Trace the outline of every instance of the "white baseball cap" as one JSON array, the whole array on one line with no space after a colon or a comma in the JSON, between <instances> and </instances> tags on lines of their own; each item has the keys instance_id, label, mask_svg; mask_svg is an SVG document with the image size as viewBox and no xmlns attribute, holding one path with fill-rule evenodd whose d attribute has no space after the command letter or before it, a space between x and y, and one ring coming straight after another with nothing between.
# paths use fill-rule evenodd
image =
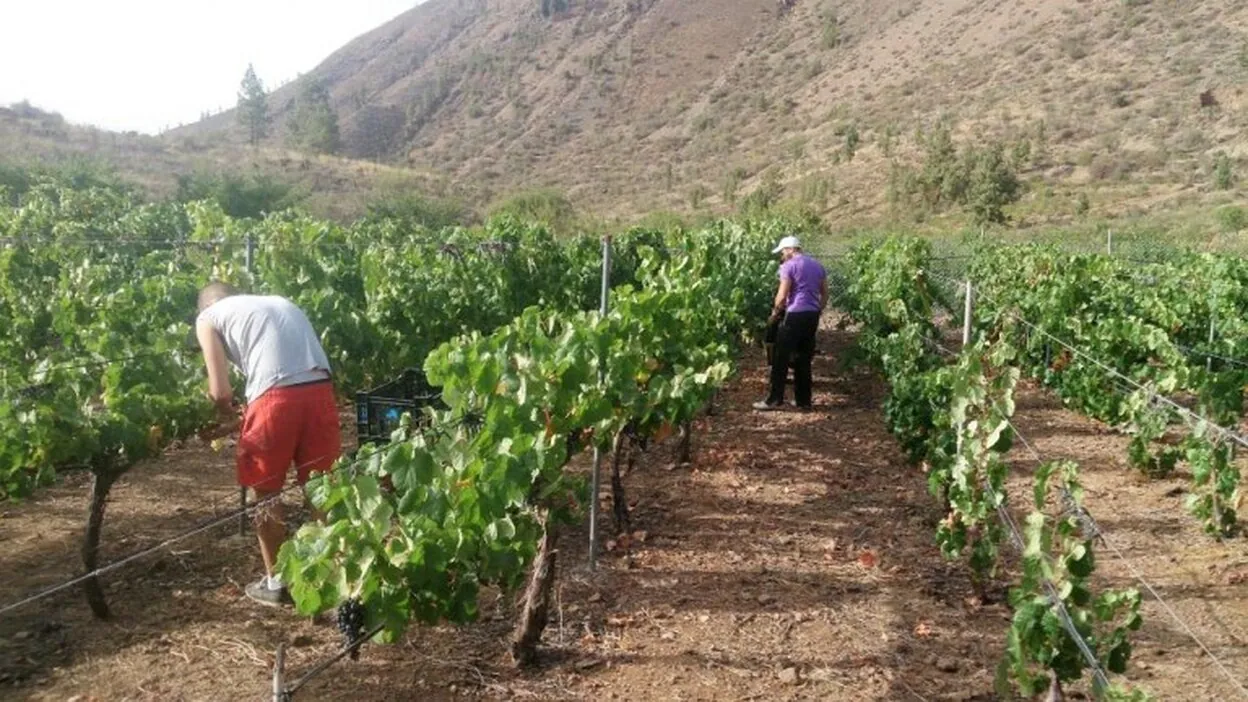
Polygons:
<instances>
[{"instance_id":1,"label":"white baseball cap","mask_svg":"<svg viewBox=\"0 0 1248 702\"><path fill-rule=\"evenodd\" d=\"M795 236L784 236L779 242L776 247L772 252L774 254L778 253L787 248L800 248L801 246L799 239Z\"/></svg>"}]
</instances>

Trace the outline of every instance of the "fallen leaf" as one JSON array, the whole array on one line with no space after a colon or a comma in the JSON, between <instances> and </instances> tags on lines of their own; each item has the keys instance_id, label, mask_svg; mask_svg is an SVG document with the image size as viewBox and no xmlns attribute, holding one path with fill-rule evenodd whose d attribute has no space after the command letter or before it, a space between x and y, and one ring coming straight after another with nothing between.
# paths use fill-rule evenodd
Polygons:
<instances>
[{"instance_id":1,"label":"fallen leaf","mask_svg":"<svg viewBox=\"0 0 1248 702\"><path fill-rule=\"evenodd\" d=\"M865 568L871 569L875 568L878 564L879 559L877 554L871 550L866 550L861 553L858 558L859 563Z\"/></svg>"},{"instance_id":2,"label":"fallen leaf","mask_svg":"<svg viewBox=\"0 0 1248 702\"><path fill-rule=\"evenodd\" d=\"M674 430L673 425L668 422L664 422L655 433L654 437L655 443L660 443L664 441L672 435Z\"/></svg>"},{"instance_id":3,"label":"fallen leaf","mask_svg":"<svg viewBox=\"0 0 1248 702\"><path fill-rule=\"evenodd\" d=\"M789 685L795 685L800 683L800 674L796 667L789 667L778 672L777 676L781 683Z\"/></svg>"},{"instance_id":4,"label":"fallen leaf","mask_svg":"<svg viewBox=\"0 0 1248 702\"><path fill-rule=\"evenodd\" d=\"M633 532L632 536L640 543L645 543L648 535L646 531L641 530Z\"/></svg>"},{"instance_id":5,"label":"fallen leaf","mask_svg":"<svg viewBox=\"0 0 1248 702\"><path fill-rule=\"evenodd\" d=\"M921 638L927 638L933 636L934 632L929 622L921 621L914 627L914 636Z\"/></svg>"}]
</instances>

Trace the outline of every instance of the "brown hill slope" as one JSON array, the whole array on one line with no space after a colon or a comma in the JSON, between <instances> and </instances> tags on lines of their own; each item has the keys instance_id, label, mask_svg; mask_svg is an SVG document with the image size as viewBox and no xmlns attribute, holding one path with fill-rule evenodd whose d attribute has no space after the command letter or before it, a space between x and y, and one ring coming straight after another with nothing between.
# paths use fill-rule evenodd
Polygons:
<instances>
[{"instance_id":1,"label":"brown hill slope","mask_svg":"<svg viewBox=\"0 0 1248 702\"><path fill-rule=\"evenodd\" d=\"M543 15L562 0L430 0L343 47L310 73L328 84L341 120L346 154L444 175L485 199L519 189L554 185L596 211L626 215L662 209L729 209L739 196L767 183L840 220L859 220L883 213L890 166L915 162L917 129L946 118L962 141L1028 141L1027 177L1047 184L1033 189L1020 212L1040 218L1067 215L1074 207L1073 189L1093 187L1095 205L1105 213L1213 200L1210 171L1215 152L1248 156L1242 83L1248 75L1248 5L1234 1L1113 0L566 0L567 9ZM167 135L174 143L242 139L230 112ZM296 83L276 91L269 101L280 126L298 88ZM1209 89L1218 105L1201 107L1200 94Z\"/></svg>"}]
</instances>

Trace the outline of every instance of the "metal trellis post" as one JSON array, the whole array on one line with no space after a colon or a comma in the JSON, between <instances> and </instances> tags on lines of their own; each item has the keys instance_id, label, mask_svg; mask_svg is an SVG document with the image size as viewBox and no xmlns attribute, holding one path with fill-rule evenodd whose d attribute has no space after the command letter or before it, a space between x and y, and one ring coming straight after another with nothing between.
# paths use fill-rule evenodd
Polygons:
<instances>
[{"instance_id":1,"label":"metal trellis post","mask_svg":"<svg viewBox=\"0 0 1248 702\"><path fill-rule=\"evenodd\" d=\"M964 314L963 335L962 342L964 347L971 345L972 335L973 313L973 288L969 278L965 284L965 299Z\"/></svg>"},{"instance_id":2,"label":"metal trellis post","mask_svg":"<svg viewBox=\"0 0 1248 702\"><path fill-rule=\"evenodd\" d=\"M253 234L248 232L245 238L245 247L244 252L245 256L244 263L249 287L252 283L255 244ZM247 514L244 512L239 515L238 530L239 536L245 536L246 532L246 524ZM239 491L239 503L240 509L245 509L247 504L247 490L245 486L240 486Z\"/></svg>"},{"instance_id":3,"label":"metal trellis post","mask_svg":"<svg viewBox=\"0 0 1248 702\"><path fill-rule=\"evenodd\" d=\"M1212 296L1212 302L1210 310L1210 318L1208 340L1210 351L1207 352L1207 357L1206 368L1208 372L1212 372L1213 351L1213 347L1216 337L1216 324L1217 302L1217 295Z\"/></svg>"},{"instance_id":4,"label":"metal trellis post","mask_svg":"<svg viewBox=\"0 0 1248 702\"><path fill-rule=\"evenodd\" d=\"M595 436L595 443L591 476L589 530L589 570L596 570L596 560L598 537L597 528L599 505L600 473L602 461L602 453L599 440ZM611 275L611 238L609 234L602 239L602 272L600 302L600 314L605 317L608 313ZM605 359L599 359L600 383L605 377L605 371L602 365Z\"/></svg>"},{"instance_id":5,"label":"metal trellis post","mask_svg":"<svg viewBox=\"0 0 1248 702\"><path fill-rule=\"evenodd\" d=\"M248 276L248 282L250 285L254 267L255 243L253 234L249 232L245 238L245 269Z\"/></svg>"},{"instance_id":6,"label":"metal trellis post","mask_svg":"<svg viewBox=\"0 0 1248 702\"><path fill-rule=\"evenodd\" d=\"M273 684L272 688L273 698L273 702L285 702L287 696L285 690L283 676L283 672L285 656L284 643L279 643L277 648L273 673Z\"/></svg>"}]
</instances>

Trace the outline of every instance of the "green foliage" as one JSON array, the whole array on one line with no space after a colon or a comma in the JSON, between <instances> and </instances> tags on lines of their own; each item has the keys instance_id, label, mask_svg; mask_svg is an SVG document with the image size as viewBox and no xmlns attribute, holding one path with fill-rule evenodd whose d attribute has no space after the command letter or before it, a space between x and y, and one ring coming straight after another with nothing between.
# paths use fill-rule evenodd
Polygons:
<instances>
[{"instance_id":1,"label":"green foliage","mask_svg":"<svg viewBox=\"0 0 1248 702\"><path fill-rule=\"evenodd\" d=\"M985 247L974 254L970 274L981 292L975 327L981 338L945 364L939 331L931 321L938 298L926 273L932 268L929 245L923 240L892 239L868 242L853 252L847 310L860 329L859 347L887 378L886 421L912 461L921 465L950 512L937 529L937 540L948 556L967 555L980 587L992 572L1003 531L994 518L1005 505L1005 454L1012 442L1013 389L1023 371L1056 385L1066 400L1112 420L1139 423L1145 446L1169 425L1163 412L1160 426L1142 426L1156 416L1148 398L1186 388L1200 396L1201 412L1219 424L1236 424L1243 405L1244 374L1223 369L1191 367L1177 344L1202 344L1193 337L1209 329L1199 325L1184 334L1184 322L1203 313L1222 319L1245 300L1240 275L1248 272L1243 263L1231 258L1189 258L1178 264L1149 267L1147 282L1130 280L1128 263L1102 256L1068 256L1037 247ZM1049 685L1051 694L1083 676L1090 656L1106 674L1123 674L1131 652L1130 633L1140 628L1140 594L1133 590L1095 592L1090 585L1095 563L1091 520L1082 507L1082 493L1074 463L1043 464L1036 473L1034 505L1023 535L1023 579L1009 595L1014 614L996 684L1001 698L1035 695ZM1233 498L1240 478L1225 450L1207 442L1199 425L1185 445L1198 483L1193 509L1222 535L1234 524ZM1148 387L1124 400L1094 358L1106 359ZM1092 687L1098 699L1147 699L1147 694L1097 680ZM1060 334L1087 353L1049 358L1050 335ZM1248 329L1237 321L1221 326L1232 348ZM1203 290L1184 289L1184 281L1203 280L1215 293L1200 303Z\"/></svg>"},{"instance_id":2,"label":"green foliage","mask_svg":"<svg viewBox=\"0 0 1248 702\"><path fill-rule=\"evenodd\" d=\"M512 216L524 221L544 224L560 235L575 235L581 223L581 218L571 200L562 192L551 189L535 189L514 194L491 206L489 213L490 217L505 216Z\"/></svg>"},{"instance_id":3,"label":"green foliage","mask_svg":"<svg viewBox=\"0 0 1248 702\"><path fill-rule=\"evenodd\" d=\"M706 199L711 194L705 186L699 184L692 187L690 190L688 199L690 207L695 210L700 209L704 203Z\"/></svg>"},{"instance_id":4,"label":"green foliage","mask_svg":"<svg viewBox=\"0 0 1248 702\"><path fill-rule=\"evenodd\" d=\"M1202 421L1185 441L1185 457L1191 468L1194 489L1187 499L1189 511L1201 521L1206 533L1220 538L1233 535L1238 529L1236 508L1240 478L1240 471L1233 459L1233 445L1227 438L1216 433ZM1235 388L1242 402L1242 386Z\"/></svg>"},{"instance_id":5,"label":"green foliage","mask_svg":"<svg viewBox=\"0 0 1248 702\"><path fill-rule=\"evenodd\" d=\"M889 123L879 135L879 144L881 151L885 157L891 159L894 154L896 144L899 138L899 130L895 124Z\"/></svg>"},{"instance_id":6,"label":"green foliage","mask_svg":"<svg viewBox=\"0 0 1248 702\"><path fill-rule=\"evenodd\" d=\"M0 163L0 203L15 207L20 206L23 196L42 185L56 189L66 189L79 191L94 190L108 190L127 195L133 194L135 188L122 180L111 166L95 160L82 158L73 158L57 164L36 164Z\"/></svg>"},{"instance_id":7,"label":"green foliage","mask_svg":"<svg viewBox=\"0 0 1248 702\"><path fill-rule=\"evenodd\" d=\"M313 77L305 80L296 99L294 108L287 125L290 141L295 148L315 153L334 154L340 149L340 139L337 113L332 106L329 92L322 82Z\"/></svg>"},{"instance_id":8,"label":"green foliage","mask_svg":"<svg viewBox=\"0 0 1248 702\"><path fill-rule=\"evenodd\" d=\"M57 466L86 466L99 473L115 474L197 428L212 410L200 388L200 359L196 349L186 347L188 309L193 309L197 285L194 264L207 262L203 254L168 250L136 252L125 247L100 247L81 244L82 238L139 237L158 232L165 237L186 230L187 222L173 209L161 206L137 207L127 197L109 189L73 190L42 182L29 192L18 209L0 210L0 236L22 235L34 242L0 248L0 321L8 331L0 344L0 360L7 369L0 388L0 499L23 496L52 479ZM125 363L99 362L120 357L133 357Z\"/></svg>"},{"instance_id":9,"label":"green foliage","mask_svg":"<svg viewBox=\"0 0 1248 702\"><path fill-rule=\"evenodd\" d=\"M278 212L296 205L302 198L290 185L266 174L240 175L225 173L197 173L177 176L177 189L174 197L176 201L185 203L207 199L218 204L224 213L232 217L258 219L270 213Z\"/></svg>"},{"instance_id":10,"label":"green foliage","mask_svg":"<svg viewBox=\"0 0 1248 702\"><path fill-rule=\"evenodd\" d=\"M842 36L841 29L838 17L834 11L828 10L823 17L823 24L820 39L820 45L822 49L829 50L838 47L842 42Z\"/></svg>"},{"instance_id":11,"label":"green foliage","mask_svg":"<svg viewBox=\"0 0 1248 702\"><path fill-rule=\"evenodd\" d=\"M1234 183L1234 177L1231 159L1225 152L1219 151L1215 156L1213 171L1213 183L1215 188L1219 190L1228 190L1232 188Z\"/></svg>"},{"instance_id":12,"label":"green foliage","mask_svg":"<svg viewBox=\"0 0 1248 702\"><path fill-rule=\"evenodd\" d=\"M1031 164L1032 154L1032 145L1029 139L1024 137L1015 142L1011 150L1011 166L1013 170L1018 171L1024 170Z\"/></svg>"},{"instance_id":13,"label":"green foliage","mask_svg":"<svg viewBox=\"0 0 1248 702\"><path fill-rule=\"evenodd\" d=\"M1018 200L1022 193L1022 184L1017 175L1017 165L1005 157L1004 145L995 142L979 148L968 144L959 152L948 125L942 122L919 138L924 152L918 170L895 165L890 175L889 198L894 204L922 208L928 211L937 211L957 204L966 210L975 224L1000 224L1009 221L1004 208Z\"/></svg>"},{"instance_id":14,"label":"green foliage","mask_svg":"<svg viewBox=\"0 0 1248 702\"><path fill-rule=\"evenodd\" d=\"M722 196L725 203L732 205L736 203L737 193L741 183L745 178L747 173L743 167L735 167L726 174L724 183Z\"/></svg>"},{"instance_id":15,"label":"green foliage","mask_svg":"<svg viewBox=\"0 0 1248 702\"><path fill-rule=\"evenodd\" d=\"M799 198L802 203L817 209L821 209L827 206L828 199L832 193L834 185L831 176L822 176L813 173L801 180L799 187Z\"/></svg>"},{"instance_id":16,"label":"green foliage","mask_svg":"<svg viewBox=\"0 0 1248 702\"><path fill-rule=\"evenodd\" d=\"M392 220L427 230L435 230L472 223L472 213L462 204L452 200L436 198L407 190L396 190L389 192L384 192L368 202L366 219L374 221Z\"/></svg>"},{"instance_id":17,"label":"green foliage","mask_svg":"<svg viewBox=\"0 0 1248 702\"><path fill-rule=\"evenodd\" d=\"M0 247L0 323L9 331L0 338L0 361L9 370L0 384L0 406L6 419L0 432L0 487L4 496L21 496L52 477L57 467L84 464L119 471L170 439L194 430L206 419L202 388L202 361L190 335L196 290L210 278L220 278L255 292L287 295L306 311L329 353L339 388L348 393L423 361L432 348L463 333L497 328L533 305L562 311L597 308L601 249L597 238L574 238L561 243L544 227L503 216L476 230L429 230L400 218L372 218L344 228L289 211L253 220L233 219L214 199L140 206L125 192L100 187L81 190L42 179L30 187L17 208L0 208L0 237L21 237L30 243ZM715 274L731 283L715 293L750 307L753 318L765 316L767 291L747 279L768 276L769 244L787 224L765 222L745 228L717 224L698 239L724 242L713 256L733 270ZM638 230L616 237L612 281L637 286L645 249L685 245L687 233ZM255 265L249 276L243 267L245 237L255 241ZM192 241L192 247L112 243L119 240Z\"/></svg>"},{"instance_id":18,"label":"green foliage","mask_svg":"<svg viewBox=\"0 0 1248 702\"><path fill-rule=\"evenodd\" d=\"M282 549L278 561L301 613L324 611L348 596L363 600L371 623L384 624L384 640L397 638L409 621L472 621L480 586L491 583L508 591L516 586L549 520L569 520L586 499L583 481L565 473L571 437L587 434L601 447L627 428L643 436L661 436L693 416L728 378L731 353L726 339L766 303L766 295L742 295L743 280L775 271L765 244L771 234L722 226L696 235L673 232L666 240L682 253L673 255L643 246L637 249L636 285L618 289L609 315L532 307L490 334L473 333L437 347L424 364L431 383L441 386L448 412L430 416L428 431L399 430L390 450L364 453L363 463L318 479L309 488L314 504L328 512L325 525L306 525ZM475 432L457 423L464 417L481 418Z\"/></svg>"},{"instance_id":19,"label":"green foliage","mask_svg":"<svg viewBox=\"0 0 1248 702\"><path fill-rule=\"evenodd\" d=\"M1169 474L1181 459L1191 466L1193 482L1191 509L1209 533L1223 536L1235 530L1237 516L1234 507L1240 478L1220 434L1193 419L1202 416L1218 426L1238 425L1248 371L1205 354L1226 356L1248 341L1248 328L1239 312L1248 301L1248 265L1235 256L1179 254L1159 263L1143 264L1104 255L1070 254L1040 247L988 247L976 255L970 272L991 304L979 305L977 327L1017 339L1022 370L1053 388L1067 405L1131 433L1128 454L1130 463L1152 477ZM1200 399L1196 414L1177 412L1175 405L1154 398L1186 394ZM1189 435L1178 443L1169 435L1179 423L1188 423ZM1135 391L1121 392L1122 378L1130 378ZM1015 318L1027 319L1034 327L1020 327ZM1076 353L1061 346L1054 338L1080 351Z\"/></svg>"},{"instance_id":20,"label":"green foliage","mask_svg":"<svg viewBox=\"0 0 1248 702\"><path fill-rule=\"evenodd\" d=\"M1225 232L1232 233L1236 233L1248 228L1248 212L1243 207L1231 205L1227 205L1219 208L1215 212L1215 216L1220 226Z\"/></svg>"},{"instance_id":21,"label":"green foliage","mask_svg":"<svg viewBox=\"0 0 1248 702\"><path fill-rule=\"evenodd\" d=\"M1036 473L1033 510L1026 520L1022 583L1009 594L1014 614L1007 637L1007 652L998 673L998 694L1008 697L1011 679L1025 697L1045 691L1055 676L1059 684L1080 680L1088 664L1079 640L1106 673L1124 674L1132 650L1129 635L1141 627L1140 594L1135 589L1094 592L1090 583L1095 564L1092 538L1084 533L1082 518L1082 488L1078 482L1076 465L1069 461L1043 464ZM1099 699L1109 692L1094 679L1093 688ZM1061 508L1060 514L1048 513L1053 506ZM1054 600L1050 593L1056 593L1060 600Z\"/></svg>"},{"instance_id":22,"label":"green foliage","mask_svg":"<svg viewBox=\"0 0 1248 702\"><path fill-rule=\"evenodd\" d=\"M268 112L267 97L266 92L252 65L249 64L242 81L238 95L237 112L239 122L247 131L249 143L255 148L267 135L270 118Z\"/></svg>"},{"instance_id":23,"label":"green foliage","mask_svg":"<svg viewBox=\"0 0 1248 702\"><path fill-rule=\"evenodd\" d=\"M779 202L783 194L784 188L774 171L769 171L755 190L742 199L739 209L742 215L749 217L763 216L770 212Z\"/></svg>"},{"instance_id":24,"label":"green foliage","mask_svg":"<svg viewBox=\"0 0 1248 702\"><path fill-rule=\"evenodd\" d=\"M1091 206L1090 198L1086 191L1081 191L1077 194L1074 211L1077 216L1081 217L1085 216L1089 213Z\"/></svg>"},{"instance_id":25,"label":"green foliage","mask_svg":"<svg viewBox=\"0 0 1248 702\"><path fill-rule=\"evenodd\" d=\"M844 137L843 152L847 161L853 161L860 143L860 134L856 123L851 123L847 129Z\"/></svg>"},{"instance_id":26,"label":"green foliage","mask_svg":"<svg viewBox=\"0 0 1248 702\"><path fill-rule=\"evenodd\" d=\"M948 369L950 387L949 424L953 428L956 446L952 459L943 465L932 465L928 481L947 501L949 513L937 530L937 541L946 557L968 556L977 583L981 588L995 572L1002 534L996 510L1004 505L1005 485L1008 469L1003 457L1012 444L1013 431L1010 420L1014 412L1013 392L1019 377L1018 369L1009 365L1014 350L1000 343L992 346L982 344L963 351L956 364ZM990 374L987 370L988 363L1001 369Z\"/></svg>"},{"instance_id":27,"label":"green foliage","mask_svg":"<svg viewBox=\"0 0 1248 702\"><path fill-rule=\"evenodd\" d=\"M1017 201L1021 197L1022 185L1015 172L1015 168L1008 163L1004 156L1003 147L999 144L993 144L983 148L971 151L968 155L971 161L969 180L965 194L964 205L971 214L974 222L978 224L1002 224L1008 221L1004 207Z\"/></svg>"}]
</instances>

